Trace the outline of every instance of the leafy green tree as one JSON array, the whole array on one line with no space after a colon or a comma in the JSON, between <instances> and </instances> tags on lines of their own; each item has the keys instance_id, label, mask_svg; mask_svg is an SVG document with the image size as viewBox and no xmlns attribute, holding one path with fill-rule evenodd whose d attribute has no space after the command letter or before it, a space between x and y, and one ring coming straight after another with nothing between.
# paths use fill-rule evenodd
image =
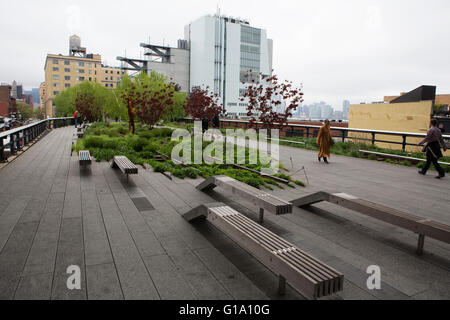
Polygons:
<instances>
[{"instance_id":1,"label":"leafy green tree","mask_svg":"<svg viewBox=\"0 0 450 320\"><path fill-rule=\"evenodd\" d=\"M33 108L28 104L24 102L20 101L16 103L17 109L20 114L22 118L20 119L25 120L26 120L33 117Z\"/></svg>"},{"instance_id":2,"label":"leafy green tree","mask_svg":"<svg viewBox=\"0 0 450 320\"><path fill-rule=\"evenodd\" d=\"M78 86L73 87L69 88L59 93L55 98L54 103L55 101L56 116L61 117L72 116L75 110L75 101L77 96Z\"/></svg>"},{"instance_id":3,"label":"leafy green tree","mask_svg":"<svg viewBox=\"0 0 450 320\"><path fill-rule=\"evenodd\" d=\"M42 109L40 107L34 110L34 116L36 119L43 120L45 116L45 115Z\"/></svg>"},{"instance_id":4,"label":"leafy green tree","mask_svg":"<svg viewBox=\"0 0 450 320\"><path fill-rule=\"evenodd\" d=\"M185 117L185 107L187 99L187 93L183 92L174 92L173 101L173 105L171 106L167 106L166 105L165 112L162 117L163 120L169 122Z\"/></svg>"}]
</instances>

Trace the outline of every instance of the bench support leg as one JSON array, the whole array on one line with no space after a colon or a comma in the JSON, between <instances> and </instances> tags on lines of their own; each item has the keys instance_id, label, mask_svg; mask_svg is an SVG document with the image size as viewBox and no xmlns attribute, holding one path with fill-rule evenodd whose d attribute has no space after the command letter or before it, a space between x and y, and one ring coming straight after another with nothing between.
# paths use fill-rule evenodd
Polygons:
<instances>
[{"instance_id":1,"label":"bench support leg","mask_svg":"<svg viewBox=\"0 0 450 320\"><path fill-rule=\"evenodd\" d=\"M284 296L285 295L286 287L286 279L282 276L280 274L279 278L279 282L278 293L280 296Z\"/></svg>"},{"instance_id":2,"label":"bench support leg","mask_svg":"<svg viewBox=\"0 0 450 320\"><path fill-rule=\"evenodd\" d=\"M259 223L262 224L264 223L264 209L262 208L260 208L259 219Z\"/></svg>"},{"instance_id":3,"label":"bench support leg","mask_svg":"<svg viewBox=\"0 0 450 320\"><path fill-rule=\"evenodd\" d=\"M422 255L423 254L423 250L424 246L425 236L420 234L418 240L417 253L418 255Z\"/></svg>"}]
</instances>

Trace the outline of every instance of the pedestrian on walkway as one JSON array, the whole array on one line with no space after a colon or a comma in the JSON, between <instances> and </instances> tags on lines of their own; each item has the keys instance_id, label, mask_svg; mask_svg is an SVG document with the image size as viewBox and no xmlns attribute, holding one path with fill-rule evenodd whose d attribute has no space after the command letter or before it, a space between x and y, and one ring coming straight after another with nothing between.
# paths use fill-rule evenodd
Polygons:
<instances>
[{"instance_id":1,"label":"pedestrian on walkway","mask_svg":"<svg viewBox=\"0 0 450 320\"><path fill-rule=\"evenodd\" d=\"M318 159L320 163L322 157L323 159L324 157L324 162L328 164L328 159L330 156L330 147L333 143L330 127L330 121L327 119L324 124L320 129L317 138L317 143L320 147L320 152L319 150Z\"/></svg>"},{"instance_id":2,"label":"pedestrian on walkway","mask_svg":"<svg viewBox=\"0 0 450 320\"><path fill-rule=\"evenodd\" d=\"M419 147L425 144L423 151L426 152L427 160L426 164L423 169L419 171L419 174L426 175L427 172L432 163L438 172L440 174L435 178L440 179L445 177L445 172L438 163L438 159L442 157L441 146L446 152L446 144L442 136L441 130L437 126L437 119L430 119L429 129L427 135L425 139L418 143Z\"/></svg>"},{"instance_id":3,"label":"pedestrian on walkway","mask_svg":"<svg viewBox=\"0 0 450 320\"><path fill-rule=\"evenodd\" d=\"M78 120L78 112L79 111L75 110L74 114L73 114L75 122L75 128L77 128Z\"/></svg>"}]
</instances>

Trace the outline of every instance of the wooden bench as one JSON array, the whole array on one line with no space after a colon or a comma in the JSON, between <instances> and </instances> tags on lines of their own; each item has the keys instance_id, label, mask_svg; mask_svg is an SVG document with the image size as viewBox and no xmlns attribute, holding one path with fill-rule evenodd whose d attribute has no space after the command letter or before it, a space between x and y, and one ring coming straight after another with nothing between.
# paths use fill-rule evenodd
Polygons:
<instances>
[{"instance_id":1,"label":"wooden bench","mask_svg":"<svg viewBox=\"0 0 450 320\"><path fill-rule=\"evenodd\" d=\"M402 160L409 161L413 163L426 162L426 159L412 157L397 155L384 153L371 151L365 150L359 150L359 153L366 155L376 155L374 156L385 158L397 160ZM442 165L446 165L450 166L450 163L443 162L438 163Z\"/></svg>"},{"instance_id":2,"label":"wooden bench","mask_svg":"<svg viewBox=\"0 0 450 320\"><path fill-rule=\"evenodd\" d=\"M419 235L417 250L417 254L422 255L423 252L425 236L450 244L450 226L425 218L400 211L383 205L358 198L354 196L343 193L336 193L332 194L324 192L319 192L291 201L293 205L300 207L314 204L322 201L326 201L346 208L385 222L414 232Z\"/></svg>"},{"instance_id":3,"label":"wooden bench","mask_svg":"<svg viewBox=\"0 0 450 320\"><path fill-rule=\"evenodd\" d=\"M78 127L77 130L77 136L79 139L83 138L84 134L84 129L82 127Z\"/></svg>"},{"instance_id":4,"label":"wooden bench","mask_svg":"<svg viewBox=\"0 0 450 320\"><path fill-rule=\"evenodd\" d=\"M132 163L127 157L123 156L114 156L112 164L111 163L112 167L118 167L126 176L128 182L128 176L131 174L138 174L138 170L137 166Z\"/></svg>"},{"instance_id":5,"label":"wooden bench","mask_svg":"<svg viewBox=\"0 0 450 320\"><path fill-rule=\"evenodd\" d=\"M205 218L216 227L223 232L254 257L262 263L279 277L279 294L284 295L286 281L304 296L311 299L317 299L343 290L344 278L342 274L330 267L253 221L223 203L210 203L198 207L182 215L186 220L191 221L200 217Z\"/></svg>"},{"instance_id":6,"label":"wooden bench","mask_svg":"<svg viewBox=\"0 0 450 320\"><path fill-rule=\"evenodd\" d=\"M90 153L88 150L80 150L78 155L79 159L79 163L85 170L87 166L87 165L91 165L92 161Z\"/></svg>"},{"instance_id":7,"label":"wooden bench","mask_svg":"<svg viewBox=\"0 0 450 320\"><path fill-rule=\"evenodd\" d=\"M292 204L268 193L251 186L227 176L214 176L209 178L196 187L197 189L203 191L211 190L216 187L220 187L227 191L231 192L234 195L244 197L260 208L260 215L259 217L260 223L263 223L264 217L264 211L266 210L271 213L276 215L280 215L292 213Z\"/></svg>"}]
</instances>

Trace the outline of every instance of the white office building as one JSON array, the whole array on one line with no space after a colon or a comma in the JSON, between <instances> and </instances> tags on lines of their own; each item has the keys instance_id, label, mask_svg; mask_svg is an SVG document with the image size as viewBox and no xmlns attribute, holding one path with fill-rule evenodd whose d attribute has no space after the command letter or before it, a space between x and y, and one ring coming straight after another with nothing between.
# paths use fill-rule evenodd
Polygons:
<instances>
[{"instance_id":1,"label":"white office building","mask_svg":"<svg viewBox=\"0 0 450 320\"><path fill-rule=\"evenodd\" d=\"M270 75L272 70L273 44L272 40L267 38L267 30L251 27L247 21L218 15L213 16L205 16L193 22L185 28L185 39L189 42L190 56L190 77L189 82L190 90L199 87L204 88L209 87L210 91L218 95L229 116L247 116L246 104L240 101L246 89L244 82L250 83L252 79L258 80L260 73L264 75ZM250 77L244 76L250 73Z\"/></svg>"}]
</instances>

